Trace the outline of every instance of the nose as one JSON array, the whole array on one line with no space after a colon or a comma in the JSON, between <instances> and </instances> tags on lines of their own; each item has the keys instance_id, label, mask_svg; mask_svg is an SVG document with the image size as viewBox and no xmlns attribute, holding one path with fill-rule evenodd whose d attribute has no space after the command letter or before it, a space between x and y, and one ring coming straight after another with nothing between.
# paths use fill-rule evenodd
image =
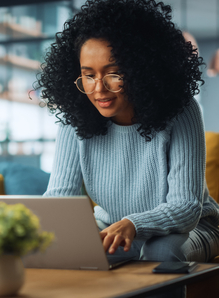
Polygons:
<instances>
[{"instance_id":1,"label":"nose","mask_svg":"<svg viewBox=\"0 0 219 298\"><path fill-rule=\"evenodd\" d=\"M95 87L95 91L98 92L102 92L106 90L106 89L103 83L103 80L101 79L96 78L95 81L96 82Z\"/></svg>"}]
</instances>

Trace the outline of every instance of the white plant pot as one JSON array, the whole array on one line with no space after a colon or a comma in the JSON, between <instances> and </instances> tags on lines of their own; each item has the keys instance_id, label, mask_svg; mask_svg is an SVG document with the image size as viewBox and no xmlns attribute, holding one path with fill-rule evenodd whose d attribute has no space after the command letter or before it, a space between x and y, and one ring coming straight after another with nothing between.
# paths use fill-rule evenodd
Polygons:
<instances>
[{"instance_id":1,"label":"white plant pot","mask_svg":"<svg viewBox=\"0 0 219 298\"><path fill-rule=\"evenodd\" d=\"M11 255L1 255L0 258L0 296L7 296L16 294L22 286L24 282L24 267L21 258L17 256Z\"/></svg>"}]
</instances>

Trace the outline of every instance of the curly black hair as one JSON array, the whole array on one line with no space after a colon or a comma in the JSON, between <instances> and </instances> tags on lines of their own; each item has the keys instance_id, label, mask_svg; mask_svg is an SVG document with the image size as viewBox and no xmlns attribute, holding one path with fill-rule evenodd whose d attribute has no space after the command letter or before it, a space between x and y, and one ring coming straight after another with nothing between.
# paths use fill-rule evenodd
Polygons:
<instances>
[{"instance_id":1,"label":"curly black hair","mask_svg":"<svg viewBox=\"0 0 219 298\"><path fill-rule=\"evenodd\" d=\"M112 48L111 52L123 76L124 84L124 91L134 108L134 121L140 124L138 130L141 135L149 142L155 133L165 129L169 121L182 112L193 96L199 93L199 81L203 84L200 67L203 63L203 59L198 56L197 49L193 48L190 42L186 42L181 32L171 21L171 7L161 2L157 3L153 0L88 0L74 17L65 22L63 32L56 33L56 40L51 46L45 57L45 61L42 65L42 70L37 80L37 88L43 88L41 98L45 100L50 111L54 113L63 124L71 125L76 128L77 135L81 138L90 138L96 135L107 135L108 122L111 120L102 116L89 100L86 95L81 93L76 87L74 82L81 73L79 59L80 50L83 44L90 38L100 38L108 41Z\"/></svg>"}]
</instances>

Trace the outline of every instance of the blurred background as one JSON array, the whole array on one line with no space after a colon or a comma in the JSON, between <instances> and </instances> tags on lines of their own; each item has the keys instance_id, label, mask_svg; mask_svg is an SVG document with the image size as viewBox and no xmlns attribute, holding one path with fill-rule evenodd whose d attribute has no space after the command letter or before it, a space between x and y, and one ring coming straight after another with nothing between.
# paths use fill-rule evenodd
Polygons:
<instances>
[{"instance_id":1,"label":"blurred background","mask_svg":"<svg viewBox=\"0 0 219 298\"><path fill-rule=\"evenodd\" d=\"M48 112L47 108L40 107L40 95L38 91L31 93L32 100L28 98L28 93L31 89L46 51L49 46L54 40L55 33L62 30L64 22L75 14L85 1L81 0L58 1L26 0L0 0L0 7L0 161L11 161L34 166L47 172L51 172L55 146L55 141L57 130L56 118ZM219 132L219 10L219 0L164 0L164 4L171 4L173 11L173 21L181 31L188 32L185 38L198 46L199 55L203 57L206 64L203 68L205 84L201 89L201 93L197 97L202 109L206 131Z\"/></svg>"}]
</instances>

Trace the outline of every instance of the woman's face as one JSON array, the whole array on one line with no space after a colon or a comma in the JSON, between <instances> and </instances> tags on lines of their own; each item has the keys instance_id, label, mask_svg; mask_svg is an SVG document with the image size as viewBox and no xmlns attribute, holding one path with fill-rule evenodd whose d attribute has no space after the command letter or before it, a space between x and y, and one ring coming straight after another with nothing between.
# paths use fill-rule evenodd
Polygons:
<instances>
[{"instance_id":1,"label":"woman's face","mask_svg":"<svg viewBox=\"0 0 219 298\"><path fill-rule=\"evenodd\" d=\"M118 67L112 59L111 54L111 49L112 49L107 41L99 39L88 39L83 45L81 49L80 56L81 76L90 76L95 79L102 79L105 75L110 74L118 74ZM88 98L97 109L102 116L111 118L113 122L114 122L120 125L131 125L132 123L131 119L134 115L133 107L130 102L126 100L125 95L122 90L116 93L110 91L105 88L102 80L96 80L96 84L94 92L91 94L87 94Z\"/></svg>"}]
</instances>

